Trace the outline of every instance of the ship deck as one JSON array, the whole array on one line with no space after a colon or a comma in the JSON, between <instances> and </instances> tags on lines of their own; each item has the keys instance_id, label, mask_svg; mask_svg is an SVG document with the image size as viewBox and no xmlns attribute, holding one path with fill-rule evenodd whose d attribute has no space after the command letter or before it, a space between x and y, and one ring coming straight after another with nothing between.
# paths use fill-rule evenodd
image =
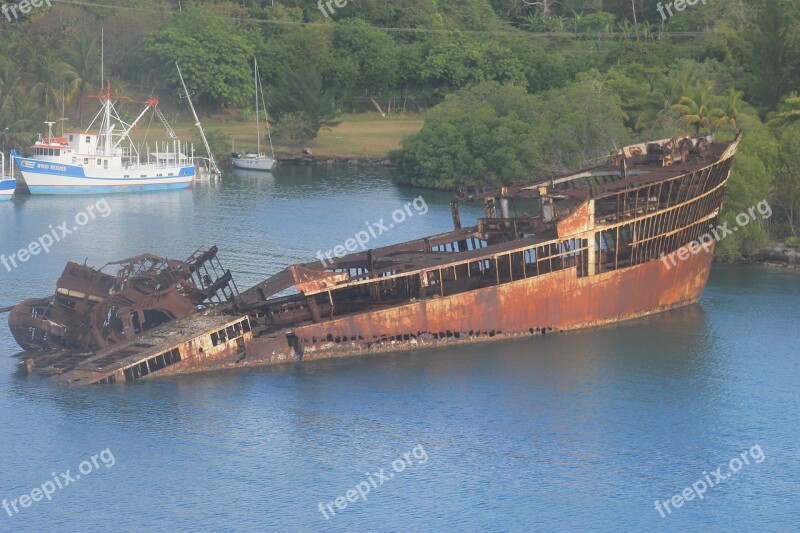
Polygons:
<instances>
[{"instance_id":1,"label":"ship deck","mask_svg":"<svg viewBox=\"0 0 800 533\"><path fill-rule=\"evenodd\" d=\"M188 348L194 341L220 332L241 323L243 317L205 315L193 315L155 328L132 340L119 343L93 353L78 353L52 352L34 356L23 362L36 373L51 376L58 382L66 384L75 383L85 384L100 383L113 383L121 377L128 381L134 381L198 355ZM214 347L233 342L250 328L243 327L221 343L218 336Z\"/></svg>"}]
</instances>

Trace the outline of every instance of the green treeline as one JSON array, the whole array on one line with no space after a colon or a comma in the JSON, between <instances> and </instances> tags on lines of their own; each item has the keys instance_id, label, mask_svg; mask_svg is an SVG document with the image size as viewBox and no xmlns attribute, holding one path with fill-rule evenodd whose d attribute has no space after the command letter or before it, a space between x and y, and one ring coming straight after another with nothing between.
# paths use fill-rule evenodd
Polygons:
<instances>
[{"instance_id":1,"label":"green treeline","mask_svg":"<svg viewBox=\"0 0 800 533\"><path fill-rule=\"evenodd\" d=\"M764 245L771 238L796 237L800 218L800 95L800 3L790 0L709 0L663 16L654 0L353 0L326 5L308 0L244 0L240 2L128 0L99 0L41 7L13 22L0 21L0 141L9 146L26 146L41 129L41 121L70 116L70 125L87 125L97 109L84 98L99 91L100 27L105 31L105 75L122 94L180 94L174 62L179 61L193 97L204 114L232 112L243 119L252 116L252 59L257 57L278 134L300 145L334 123L341 112L371 109L385 114L425 112L425 127L393 154L402 180L420 186L451 189L459 185L512 183L577 168L625 143L676 134L711 131L726 139L742 129L746 135L735 164L726 205L729 217L767 198L776 215L722 242L721 254L734 258Z\"/></svg>"}]
</instances>

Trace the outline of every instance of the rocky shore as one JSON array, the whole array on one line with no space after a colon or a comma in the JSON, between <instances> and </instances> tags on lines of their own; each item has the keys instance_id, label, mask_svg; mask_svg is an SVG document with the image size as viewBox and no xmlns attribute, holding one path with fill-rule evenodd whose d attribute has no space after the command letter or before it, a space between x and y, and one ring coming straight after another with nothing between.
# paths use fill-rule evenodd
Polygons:
<instances>
[{"instance_id":1,"label":"rocky shore","mask_svg":"<svg viewBox=\"0 0 800 533\"><path fill-rule=\"evenodd\" d=\"M782 244L775 244L774 246L760 251L749 258L750 262L763 264L771 266L794 269L800 269L800 250L788 247Z\"/></svg>"}]
</instances>

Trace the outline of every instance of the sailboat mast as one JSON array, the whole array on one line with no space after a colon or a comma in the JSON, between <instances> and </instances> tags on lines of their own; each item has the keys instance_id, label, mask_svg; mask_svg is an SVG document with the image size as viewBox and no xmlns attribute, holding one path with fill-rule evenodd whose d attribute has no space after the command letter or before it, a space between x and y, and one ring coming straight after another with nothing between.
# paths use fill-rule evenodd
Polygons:
<instances>
[{"instance_id":1,"label":"sailboat mast","mask_svg":"<svg viewBox=\"0 0 800 533\"><path fill-rule=\"evenodd\" d=\"M260 124L259 120L258 81L258 73L257 60L258 59L254 58L254 80L255 88L254 92L255 102L256 122L257 130L257 153L260 157Z\"/></svg>"}]
</instances>

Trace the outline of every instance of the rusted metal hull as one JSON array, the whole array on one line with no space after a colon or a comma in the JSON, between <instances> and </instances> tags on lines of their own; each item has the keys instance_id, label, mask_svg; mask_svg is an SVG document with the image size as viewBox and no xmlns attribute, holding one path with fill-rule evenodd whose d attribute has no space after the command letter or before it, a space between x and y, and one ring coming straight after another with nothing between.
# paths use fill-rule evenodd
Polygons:
<instances>
[{"instance_id":1,"label":"rusted metal hull","mask_svg":"<svg viewBox=\"0 0 800 533\"><path fill-rule=\"evenodd\" d=\"M653 261L623 270L605 273L591 278L578 278L574 268L456 295L411 303L405 306L361 314L327 322L294 328L293 333L297 337L302 354L287 358L286 352L272 353L273 345L259 346L259 338L247 349L251 358L276 363L299 359L309 360L391 349L412 348L442 340L447 342L487 340L591 327L640 317L695 303L699 300L709 276L713 253L700 252L668 269L662 261Z\"/></svg>"}]
</instances>

